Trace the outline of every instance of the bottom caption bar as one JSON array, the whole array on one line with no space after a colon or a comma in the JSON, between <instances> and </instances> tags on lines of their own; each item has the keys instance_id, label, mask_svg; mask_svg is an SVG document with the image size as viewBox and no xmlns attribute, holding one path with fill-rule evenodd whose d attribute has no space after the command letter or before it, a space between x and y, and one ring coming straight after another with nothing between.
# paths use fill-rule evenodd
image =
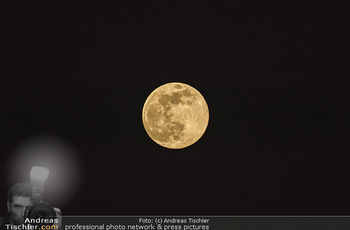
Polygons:
<instances>
[{"instance_id":1,"label":"bottom caption bar","mask_svg":"<svg viewBox=\"0 0 350 230\"><path fill-rule=\"evenodd\" d=\"M60 229L65 230L261 230L273 230L278 229L287 230L291 229L300 230L307 229L328 230L350 230L350 216L326 216L322 217L316 216L64 216L61 223Z\"/></svg>"}]
</instances>

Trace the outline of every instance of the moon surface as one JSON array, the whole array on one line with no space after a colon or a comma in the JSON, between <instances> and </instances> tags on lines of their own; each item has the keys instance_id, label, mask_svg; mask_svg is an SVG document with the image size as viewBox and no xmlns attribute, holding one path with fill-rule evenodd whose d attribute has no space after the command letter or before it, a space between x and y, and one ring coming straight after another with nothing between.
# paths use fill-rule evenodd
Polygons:
<instances>
[{"instance_id":1,"label":"moon surface","mask_svg":"<svg viewBox=\"0 0 350 230\"><path fill-rule=\"evenodd\" d=\"M206 130L209 120L209 111L208 106L203 96L195 88L183 83L174 82L165 84L157 88L149 95L143 107L142 118L144 127L151 139L161 146L172 149L179 149L187 147L198 141L202 136Z\"/></svg>"}]
</instances>

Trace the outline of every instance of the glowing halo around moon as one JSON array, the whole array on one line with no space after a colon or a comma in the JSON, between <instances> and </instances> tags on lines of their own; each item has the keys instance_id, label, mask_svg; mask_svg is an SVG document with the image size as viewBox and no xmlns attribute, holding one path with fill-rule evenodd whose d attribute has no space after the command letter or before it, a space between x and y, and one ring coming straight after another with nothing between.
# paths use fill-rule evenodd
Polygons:
<instances>
[{"instance_id":1,"label":"glowing halo around moon","mask_svg":"<svg viewBox=\"0 0 350 230\"><path fill-rule=\"evenodd\" d=\"M199 140L205 132L209 121L209 111L208 106L203 96L194 88L186 84L177 82L165 84L155 89L148 97L143 106L142 117L144 128L151 139L158 144L164 147L172 149L179 149L187 147L193 144Z\"/></svg>"}]
</instances>

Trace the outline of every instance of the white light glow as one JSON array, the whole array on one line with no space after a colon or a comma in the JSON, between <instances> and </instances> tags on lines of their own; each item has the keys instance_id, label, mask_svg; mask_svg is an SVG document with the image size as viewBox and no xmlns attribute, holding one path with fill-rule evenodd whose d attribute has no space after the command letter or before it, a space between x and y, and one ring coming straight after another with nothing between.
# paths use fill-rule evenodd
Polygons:
<instances>
[{"instance_id":1,"label":"white light glow","mask_svg":"<svg viewBox=\"0 0 350 230\"><path fill-rule=\"evenodd\" d=\"M11 158L7 159L7 182L9 187L16 183L28 181L29 177L42 179L46 178L47 171L36 168L32 169L33 166L40 166L49 169L49 176L43 185L36 181L36 185L45 187L44 192L45 202L49 202L62 208L72 200L79 188L81 176L80 158L78 157L76 149L69 145L68 142L54 136L45 136L39 136L31 138L20 143L14 151ZM30 171L32 175L28 175Z\"/></svg>"},{"instance_id":2,"label":"white light glow","mask_svg":"<svg viewBox=\"0 0 350 230\"><path fill-rule=\"evenodd\" d=\"M36 166L37 167L33 167L30 172L30 179L32 182L37 181L44 183L47 179L49 175L49 169L48 169L44 167L40 167Z\"/></svg>"}]
</instances>

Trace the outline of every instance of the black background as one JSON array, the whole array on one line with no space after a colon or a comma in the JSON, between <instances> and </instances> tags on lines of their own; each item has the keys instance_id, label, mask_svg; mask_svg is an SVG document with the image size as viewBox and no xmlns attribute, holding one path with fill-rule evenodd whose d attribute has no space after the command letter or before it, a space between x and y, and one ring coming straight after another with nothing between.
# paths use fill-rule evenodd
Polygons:
<instances>
[{"instance_id":1,"label":"black background","mask_svg":"<svg viewBox=\"0 0 350 230\"><path fill-rule=\"evenodd\" d=\"M0 124L1 177L4 182L6 161L17 144L34 135L51 134L66 138L79 150L83 176L78 194L69 204L61 208L65 215L172 214L242 215L321 214L349 214L350 190L349 143L349 94L346 82L348 66L346 37L347 29L345 4L335 1L306 3L302 1L277 2L249 1L102 1L47 2L29 1L25 2L3 1L1 5ZM157 145L149 138L142 125L141 114L143 104L149 94L160 85L174 81L186 83L198 89L206 99L210 110L210 120L206 133L196 144L181 150L170 150ZM4 213L8 186L4 183L1 188L1 209Z\"/></svg>"}]
</instances>

